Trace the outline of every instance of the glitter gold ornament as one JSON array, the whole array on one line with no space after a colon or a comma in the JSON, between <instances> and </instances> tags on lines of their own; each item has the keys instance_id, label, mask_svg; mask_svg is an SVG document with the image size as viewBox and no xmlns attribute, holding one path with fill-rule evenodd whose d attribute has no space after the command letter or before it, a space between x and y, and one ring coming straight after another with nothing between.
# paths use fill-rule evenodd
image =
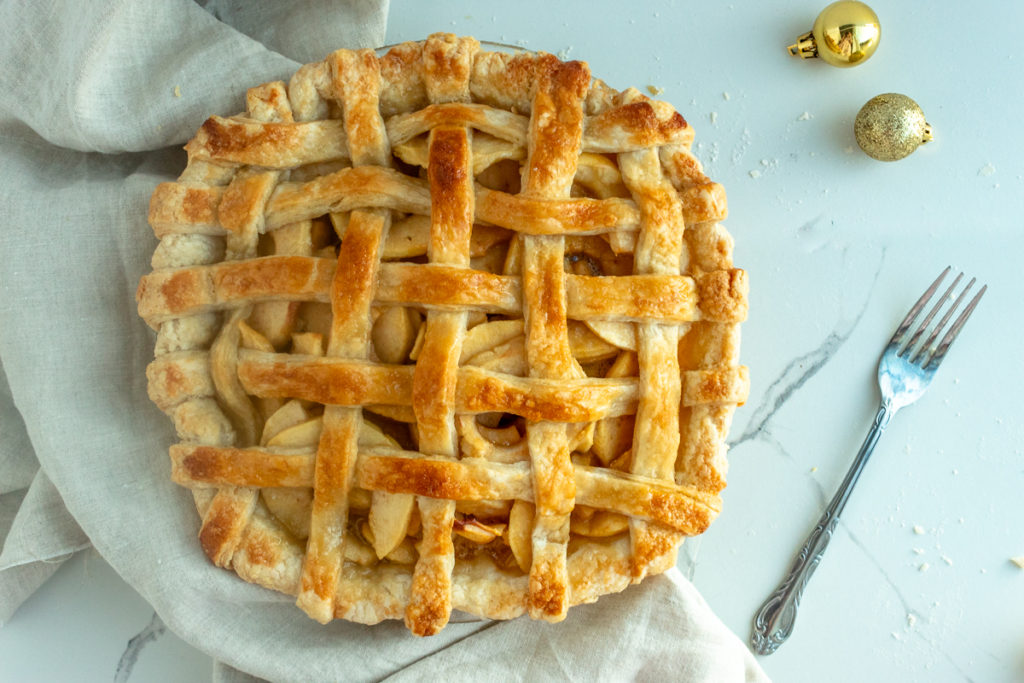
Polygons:
<instances>
[{"instance_id":1,"label":"glitter gold ornament","mask_svg":"<svg viewBox=\"0 0 1024 683\"><path fill-rule=\"evenodd\" d=\"M933 139L931 127L927 122L921 109L913 99L899 93L889 93L876 96L867 102L857 114L854 125L854 132L858 144L865 153L875 159L883 161L895 161L910 155L917 147Z\"/></svg>"},{"instance_id":2,"label":"glitter gold ornament","mask_svg":"<svg viewBox=\"0 0 1024 683\"><path fill-rule=\"evenodd\" d=\"M842 0L828 5L816 18L811 31L799 36L796 43L788 47L789 54L806 59L819 57L829 64L838 67L852 67L865 61L876 51L881 35L881 28L877 15L867 4L853 0Z\"/></svg>"}]
</instances>

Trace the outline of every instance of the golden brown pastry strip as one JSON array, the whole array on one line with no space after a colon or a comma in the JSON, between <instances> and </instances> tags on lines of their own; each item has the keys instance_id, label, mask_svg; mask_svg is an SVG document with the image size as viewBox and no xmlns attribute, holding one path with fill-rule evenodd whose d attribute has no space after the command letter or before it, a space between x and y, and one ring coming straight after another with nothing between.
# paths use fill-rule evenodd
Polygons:
<instances>
[{"instance_id":1,"label":"golden brown pastry strip","mask_svg":"<svg viewBox=\"0 0 1024 683\"><path fill-rule=\"evenodd\" d=\"M430 262L461 270L469 267L471 238L474 219L474 196L472 171L471 130L457 116L446 123L435 122L429 136L427 174L431 193L430 234L427 256ZM467 323L467 311L463 308L456 311L428 310L425 324L425 337L414 369L412 405L416 420L419 447L422 452L452 459L458 456L458 437L455 426L455 413L458 400L459 360ZM434 635L447 624L452 609L451 576L455 561L452 529L455 518L454 501L420 497L417 501L421 516L422 532L413 579L411 598L405 617L407 626L414 635ZM435 107L458 107L469 101L469 76L472 59L479 46L476 40L435 36L424 43L424 82L428 97Z\"/></svg>"},{"instance_id":2,"label":"golden brown pastry strip","mask_svg":"<svg viewBox=\"0 0 1024 683\"><path fill-rule=\"evenodd\" d=\"M339 578L343 569L343 555L348 515L348 500L362 415L359 407L328 406L324 413L324 425L317 454L310 531L297 604L313 618L325 623L335 616ZM380 258L390 221L389 213L382 209L353 211L344 239L338 253L338 263L331 286L332 323L327 352L329 356L366 359L369 351L370 315ZM358 135L350 135L349 150L354 165L386 165L389 151L379 108L380 76L376 58L371 50L352 51L340 49L329 57L333 78L333 87L343 106L343 119L346 132L358 131Z\"/></svg>"},{"instance_id":3,"label":"golden brown pastry strip","mask_svg":"<svg viewBox=\"0 0 1024 683\"><path fill-rule=\"evenodd\" d=\"M595 378L562 379L524 378L466 365L458 370L454 399L455 412L469 414L505 412L531 419L576 423L588 422L634 412L637 399L636 378L609 379ZM361 360L309 357L242 350L237 372L248 393L262 397L296 398L331 405L412 406L413 367L376 364ZM744 392L746 373L733 365L684 373L685 405L732 400ZM169 380L162 380L155 388L176 380L173 371ZM160 378L168 373L154 369ZM168 405L174 405L168 396Z\"/></svg>"},{"instance_id":4,"label":"golden brown pastry strip","mask_svg":"<svg viewBox=\"0 0 1024 683\"><path fill-rule=\"evenodd\" d=\"M354 484L364 489L414 494L439 499L476 501L517 499L532 502L534 497L529 463L503 464L476 458L458 460L407 452L376 449L358 453ZM693 488L600 468L577 466L573 473L578 504L653 521L687 534L700 534L718 511L720 503L717 497ZM310 452L280 452L265 448L246 449L178 444L171 448L172 476L177 483L189 486L211 486L312 487L314 454Z\"/></svg>"},{"instance_id":5,"label":"golden brown pastry strip","mask_svg":"<svg viewBox=\"0 0 1024 683\"><path fill-rule=\"evenodd\" d=\"M327 301L335 264L328 259L290 256L270 256L242 262L161 271L142 277L138 292L140 313L153 325L178 316L219 310L236 303L269 300L304 301ZM746 273L741 270L707 272L694 278L676 274L591 277L565 274L566 315L571 319L587 320L688 322L698 320L733 322L744 319L747 311ZM470 310L509 315L522 309L521 278L437 264L383 263L379 268L375 304L411 304L437 310Z\"/></svg>"},{"instance_id":6,"label":"golden brown pastry strip","mask_svg":"<svg viewBox=\"0 0 1024 683\"><path fill-rule=\"evenodd\" d=\"M566 423L527 422L527 439L531 461L536 508L533 527L529 603L530 616L555 622L564 619L570 601L566 560L569 531L569 516L575 504L575 485ZM579 62L561 63L551 57L540 74L533 97L528 151L522 192L526 197L559 198L568 197L580 150L583 127L582 101L590 80L589 69ZM530 376L548 379L578 378L584 374L571 354L568 338L564 273L564 237L544 235L520 236L522 247L522 275L527 359Z\"/></svg>"},{"instance_id":7,"label":"golden brown pastry strip","mask_svg":"<svg viewBox=\"0 0 1024 683\"><path fill-rule=\"evenodd\" d=\"M651 322L637 323L637 353L640 393L633 438L631 472L649 478L672 481L675 460L680 442L679 411L681 388L677 346L678 332L675 326ZM678 272L684 245L683 234L685 228L678 195L663 174L656 150L648 149L621 154L619 158L623 181L641 209L643 219L634 254L634 271L639 274L665 274ZM650 564L675 543L671 535L649 525L646 521L633 519L630 523L634 581L638 582L646 576Z\"/></svg>"}]
</instances>

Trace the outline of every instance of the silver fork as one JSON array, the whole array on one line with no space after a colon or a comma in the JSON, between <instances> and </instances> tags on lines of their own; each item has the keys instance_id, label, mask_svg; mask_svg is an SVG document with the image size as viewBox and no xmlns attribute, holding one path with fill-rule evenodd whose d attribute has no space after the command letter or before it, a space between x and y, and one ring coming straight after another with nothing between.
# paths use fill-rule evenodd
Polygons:
<instances>
[{"instance_id":1,"label":"silver fork","mask_svg":"<svg viewBox=\"0 0 1024 683\"><path fill-rule=\"evenodd\" d=\"M765 602L755 616L751 644L755 652L762 655L772 654L791 635L802 593L821 560L835 529L840 515L866 463L885 428L898 410L918 400L924 393L953 342L987 289L984 285L959 315L935 347L935 340L965 299L976 279L970 281L934 327L923 343L917 345L928 326L952 295L955 288L963 277L961 272L905 343L907 333L950 271L948 266L914 305L896 330L881 356L877 373L882 401L868 434L844 480L795 559L784 580Z\"/></svg>"}]
</instances>

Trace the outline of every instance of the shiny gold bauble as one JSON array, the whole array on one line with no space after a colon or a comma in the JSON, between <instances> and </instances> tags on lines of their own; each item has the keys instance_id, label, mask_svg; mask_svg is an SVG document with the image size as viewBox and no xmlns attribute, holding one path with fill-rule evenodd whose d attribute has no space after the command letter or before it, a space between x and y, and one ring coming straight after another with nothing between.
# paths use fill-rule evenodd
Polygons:
<instances>
[{"instance_id":1,"label":"shiny gold bauble","mask_svg":"<svg viewBox=\"0 0 1024 683\"><path fill-rule=\"evenodd\" d=\"M867 102L857 114L854 125L854 132L858 144L865 153L875 159L883 161L896 161L910 155L921 145L933 139L931 127L927 122L921 109L914 100L904 95L895 93L888 93L876 96Z\"/></svg>"},{"instance_id":2,"label":"shiny gold bauble","mask_svg":"<svg viewBox=\"0 0 1024 683\"><path fill-rule=\"evenodd\" d=\"M865 61L876 51L881 35L881 28L877 15L867 4L853 0L842 0L828 5L817 17L811 31L800 36L795 44L788 47L790 54L804 59L819 57L829 64L839 67L852 67Z\"/></svg>"}]
</instances>

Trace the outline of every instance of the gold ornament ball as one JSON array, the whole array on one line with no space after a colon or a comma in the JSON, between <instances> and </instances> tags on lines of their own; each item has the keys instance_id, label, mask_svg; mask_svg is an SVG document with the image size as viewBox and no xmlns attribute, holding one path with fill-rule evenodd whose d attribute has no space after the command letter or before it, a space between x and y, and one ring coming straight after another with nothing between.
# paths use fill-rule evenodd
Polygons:
<instances>
[{"instance_id":1,"label":"gold ornament ball","mask_svg":"<svg viewBox=\"0 0 1024 683\"><path fill-rule=\"evenodd\" d=\"M819 57L829 64L838 67L851 67L866 61L876 51L881 35L881 28L877 15L867 4L853 0L842 0L828 5L816 18L811 31L800 36L795 44L788 47L790 54L806 59Z\"/></svg>"},{"instance_id":2,"label":"gold ornament ball","mask_svg":"<svg viewBox=\"0 0 1024 683\"><path fill-rule=\"evenodd\" d=\"M876 96L867 102L857 114L854 125L854 134L861 149L872 158L882 161L894 161L902 159L914 152L920 145L932 140L931 126L927 122L921 109L913 99L899 93L889 93Z\"/></svg>"}]
</instances>

